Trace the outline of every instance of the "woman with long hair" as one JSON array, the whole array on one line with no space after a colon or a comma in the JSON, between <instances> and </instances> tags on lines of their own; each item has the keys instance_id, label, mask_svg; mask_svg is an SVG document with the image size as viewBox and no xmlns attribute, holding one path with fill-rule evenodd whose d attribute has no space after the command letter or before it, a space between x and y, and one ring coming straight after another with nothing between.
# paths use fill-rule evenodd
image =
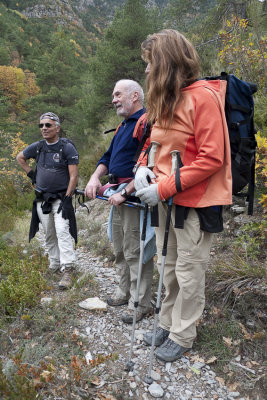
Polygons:
<instances>
[{"instance_id":1,"label":"woman with long hair","mask_svg":"<svg viewBox=\"0 0 267 400\"><path fill-rule=\"evenodd\" d=\"M159 226L155 228L157 241L158 266L160 270L168 200L172 198L173 202L163 280L165 295L161 308L155 340L156 356L165 362L174 361L191 348L196 336L196 322L201 316L205 303L205 272L208 267L210 250L214 233L222 231L223 227L222 214L222 206L232 203L232 187L230 149L228 134L224 111L224 100L226 88L226 82L218 80L208 81L199 79L200 68L198 55L193 45L178 30L166 29L148 36L141 46L142 57L147 64L146 70L147 106L147 118L153 125L146 147L152 142L153 148L153 169L147 167L147 157L142 154L139 159L139 165L135 177L136 195L142 200L152 206L158 205ZM152 345L152 331L144 335L145 344ZM173 168L173 157L177 157L176 169Z\"/></svg>"}]
</instances>

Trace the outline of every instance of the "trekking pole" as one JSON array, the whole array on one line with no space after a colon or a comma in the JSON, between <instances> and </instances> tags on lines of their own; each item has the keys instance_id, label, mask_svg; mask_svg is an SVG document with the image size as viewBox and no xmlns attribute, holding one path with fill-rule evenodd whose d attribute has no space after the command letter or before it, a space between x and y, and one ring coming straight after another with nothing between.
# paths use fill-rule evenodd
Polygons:
<instances>
[{"instance_id":1,"label":"trekking pole","mask_svg":"<svg viewBox=\"0 0 267 400\"><path fill-rule=\"evenodd\" d=\"M124 202L120 204L123 205L130 207L136 208L145 209L145 206L143 204L135 202L132 202L127 200L125 201ZM103 200L108 201L109 197L107 196L102 196L96 195L96 198Z\"/></svg>"},{"instance_id":2,"label":"trekking pole","mask_svg":"<svg viewBox=\"0 0 267 400\"><path fill-rule=\"evenodd\" d=\"M130 207L142 209L145 209L145 205L144 205L140 203L128 201L124 201L124 202L120 204L123 205ZM85 196L85 191L83 190L76 189L75 192L76 194ZM96 198L103 200L108 201L109 197L107 196L102 196L96 195Z\"/></svg>"},{"instance_id":3,"label":"trekking pole","mask_svg":"<svg viewBox=\"0 0 267 400\"><path fill-rule=\"evenodd\" d=\"M126 368L124 368L128 371L132 371L134 366L134 364L132 360L133 344L134 344L135 330L136 320L137 310L139 303L139 293L141 277L143 265L144 253L146 235L146 231L148 214L148 206L146 203L145 207L143 224L141 237L140 250L139 265L138 269L137 284L135 293L134 308L133 323L132 327L131 342L128 362L126 364Z\"/></svg>"},{"instance_id":4,"label":"trekking pole","mask_svg":"<svg viewBox=\"0 0 267 400\"><path fill-rule=\"evenodd\" d=\"M132 355L134 339L136 319L137 310L139 298L139 292L141 276L142 268L144 253L144 247L146 235L146 231L148 211L148 206L146 203L145 207L144 218L141 238L140 251L139 264L138 271L137 284L135 294L134 309L133 324L132 329L131 342L128 363L127 361L125 370L129 371L133 370L134 364L132 360ZM157 149L157 147L160 146L160 143L153 141L151 143L151 148L148 157L148 167L153 169L154 165L155 156ZM148 181L148 176L147 179Z\"/></svg>"},{"instance_id":5,"label":"trekking pole","mask_svg":"<svg viewBox=\"0 0 267 400\"><path fill-rule=\"evenodd\" d=\"M166 257L167 253L167 247L169 231L171 219L172 203L173 199L174 198L170 197L168 203L168 207L166 219L164 239L162 252L162 256L160 274L158 286L156 306L155 307L155 313L153 331L152 340L149 363L148 372L144 379L146 383L150 384L154 381L151 377L151 373L153 361L156 332L157 324L160 308L160 304L162 287L163 281L165 262ZM175 150L171 152L172 160L172 169L171 174L178 169L178 163L179 151Z\"/></svg>"}]
</instances>

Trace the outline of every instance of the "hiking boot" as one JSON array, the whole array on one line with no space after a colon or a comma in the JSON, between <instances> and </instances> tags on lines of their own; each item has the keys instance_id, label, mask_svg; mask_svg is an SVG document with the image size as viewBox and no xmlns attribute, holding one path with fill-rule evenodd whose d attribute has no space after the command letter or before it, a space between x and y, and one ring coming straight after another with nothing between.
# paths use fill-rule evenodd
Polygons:
<instances>
[{"instance_id":1,"label":"hiking boot","mask_svg":"<svg viewBox=\"0 0 267 400\"><path fill-rule=\"evenodd\" d=\"M71 269L65 269L64 273L63 274L62 278L59 283L59 289L63 290L66 289L70 288L72 285L73 270Z\"/></svg>"},{"instance_id":2,"label":"hiking boot","mask_svg":"<svg viewBox=\"0 0 267 400\"><path fill-rule=\"evenodd\" d=\"M163 361L167 362L171 362L176 360L180 358L184 353L190 350L190 348L186 348L179 345L169 338L161 345L161 346L156 349L155 353L156 357Z\"/></svg>"},{"instance_id":3,"label":"hiking boot","mask_svg":"<svg viewBox=\"0 0 267 400\"><path fill-rule=\"evenodd\" d=\"M122 318L121 318L124 323L128 324L132 324L133 322L134 314L134 310L130 310L130 308L128 311L122 314ZM140 321L147 313L143 313L143 312L137 310L136 315L136 322Z\"/></svg>"},{"instance_id":4,"label":"hiking boot","mask_svg":"<svg viewBox=\"0 0 267 400\"><path fill-rule=\"evenodd\" d=\"M123 305L128 304L128 300L127 299L114 296L115 297L111 297L107 298L107 304L110 306L119 306Z\"/></svg>"},{"instance_id":5,"label":"hiking boot","mask_svg":"<svg viewBox=\"0 0 267 400\"><path fill-rule=\"evenodd\" d=\"M160 327L157 327L156 329L155 342L155 346L159 346L162 345L169 335L170 332ZM148 332L145 334L144 335L143 339L146 345L152 345L153 331L152 332Z\"/></svg>"}]
</instances>

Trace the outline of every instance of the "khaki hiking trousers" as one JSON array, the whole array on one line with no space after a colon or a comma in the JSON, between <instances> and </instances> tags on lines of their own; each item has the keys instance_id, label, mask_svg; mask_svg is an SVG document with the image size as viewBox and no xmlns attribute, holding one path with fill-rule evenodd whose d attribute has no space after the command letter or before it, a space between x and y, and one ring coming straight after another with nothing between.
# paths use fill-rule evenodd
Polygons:
<instances>
[{"instance_id":1,"label":"khaki hiking trousers","mask_svg":"<svg viewBox=\"0 0 267 400\"><path fill-rule=\"evenodd\" d=\"M139 209L134 208L121 205L122 206L114 207L112 222L112 236L116 267L117 272L119 276L119 284L117 288L115 296L129 300L128 307L130 309L134 309L135 291L136 291L140 251L140 213ZM145 264L143 264L139 291L139 300L138 311L145 313L151 311L151 288L152 284L154 263L152 258Z\"/></svg>"},{"instance_id":2,"label":"khaki hiking trousers","mask_svg":"<svg viewBox=\"0 0 267 400\"><path fill-rule=\"evenodd\" d=\"M191 348L196 335L196 321L200 318L204 308L205 302L205 272L208 266L209 255L212 242L213 234L206 232L200 230L199 218L195 210L191 208L188 216L184 223L184 229L180 229L174 228L175 214L175 206L173 204L171 222L169 232L167 251L165 263L163 283L165 288L165 296L161 306L159 321L159 325L163 328L170 331L169 337L178 344L184 347ZM155 227L158 259L157 265L160 273L161 265L162 251L165 229L167 211L168 205L165 203L159 203L159 228Z\"/></svg>"}]
</instances>

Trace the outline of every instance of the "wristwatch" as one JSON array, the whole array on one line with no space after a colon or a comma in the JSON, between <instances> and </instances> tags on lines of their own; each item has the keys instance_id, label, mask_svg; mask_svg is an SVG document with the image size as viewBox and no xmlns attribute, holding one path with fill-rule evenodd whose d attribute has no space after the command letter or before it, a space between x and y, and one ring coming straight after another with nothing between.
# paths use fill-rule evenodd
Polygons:
<instances>
[{"instance_id":1,"label":"wristwatch","mask_svg":"<svg viewBox=\"0 0 267 400\"><path fill-rule=\"evenodd\" d=\"M120 193L121 195L122 196L127 200L129 196L125 188L123 188Z\"/></svg>"}]
</instances>

